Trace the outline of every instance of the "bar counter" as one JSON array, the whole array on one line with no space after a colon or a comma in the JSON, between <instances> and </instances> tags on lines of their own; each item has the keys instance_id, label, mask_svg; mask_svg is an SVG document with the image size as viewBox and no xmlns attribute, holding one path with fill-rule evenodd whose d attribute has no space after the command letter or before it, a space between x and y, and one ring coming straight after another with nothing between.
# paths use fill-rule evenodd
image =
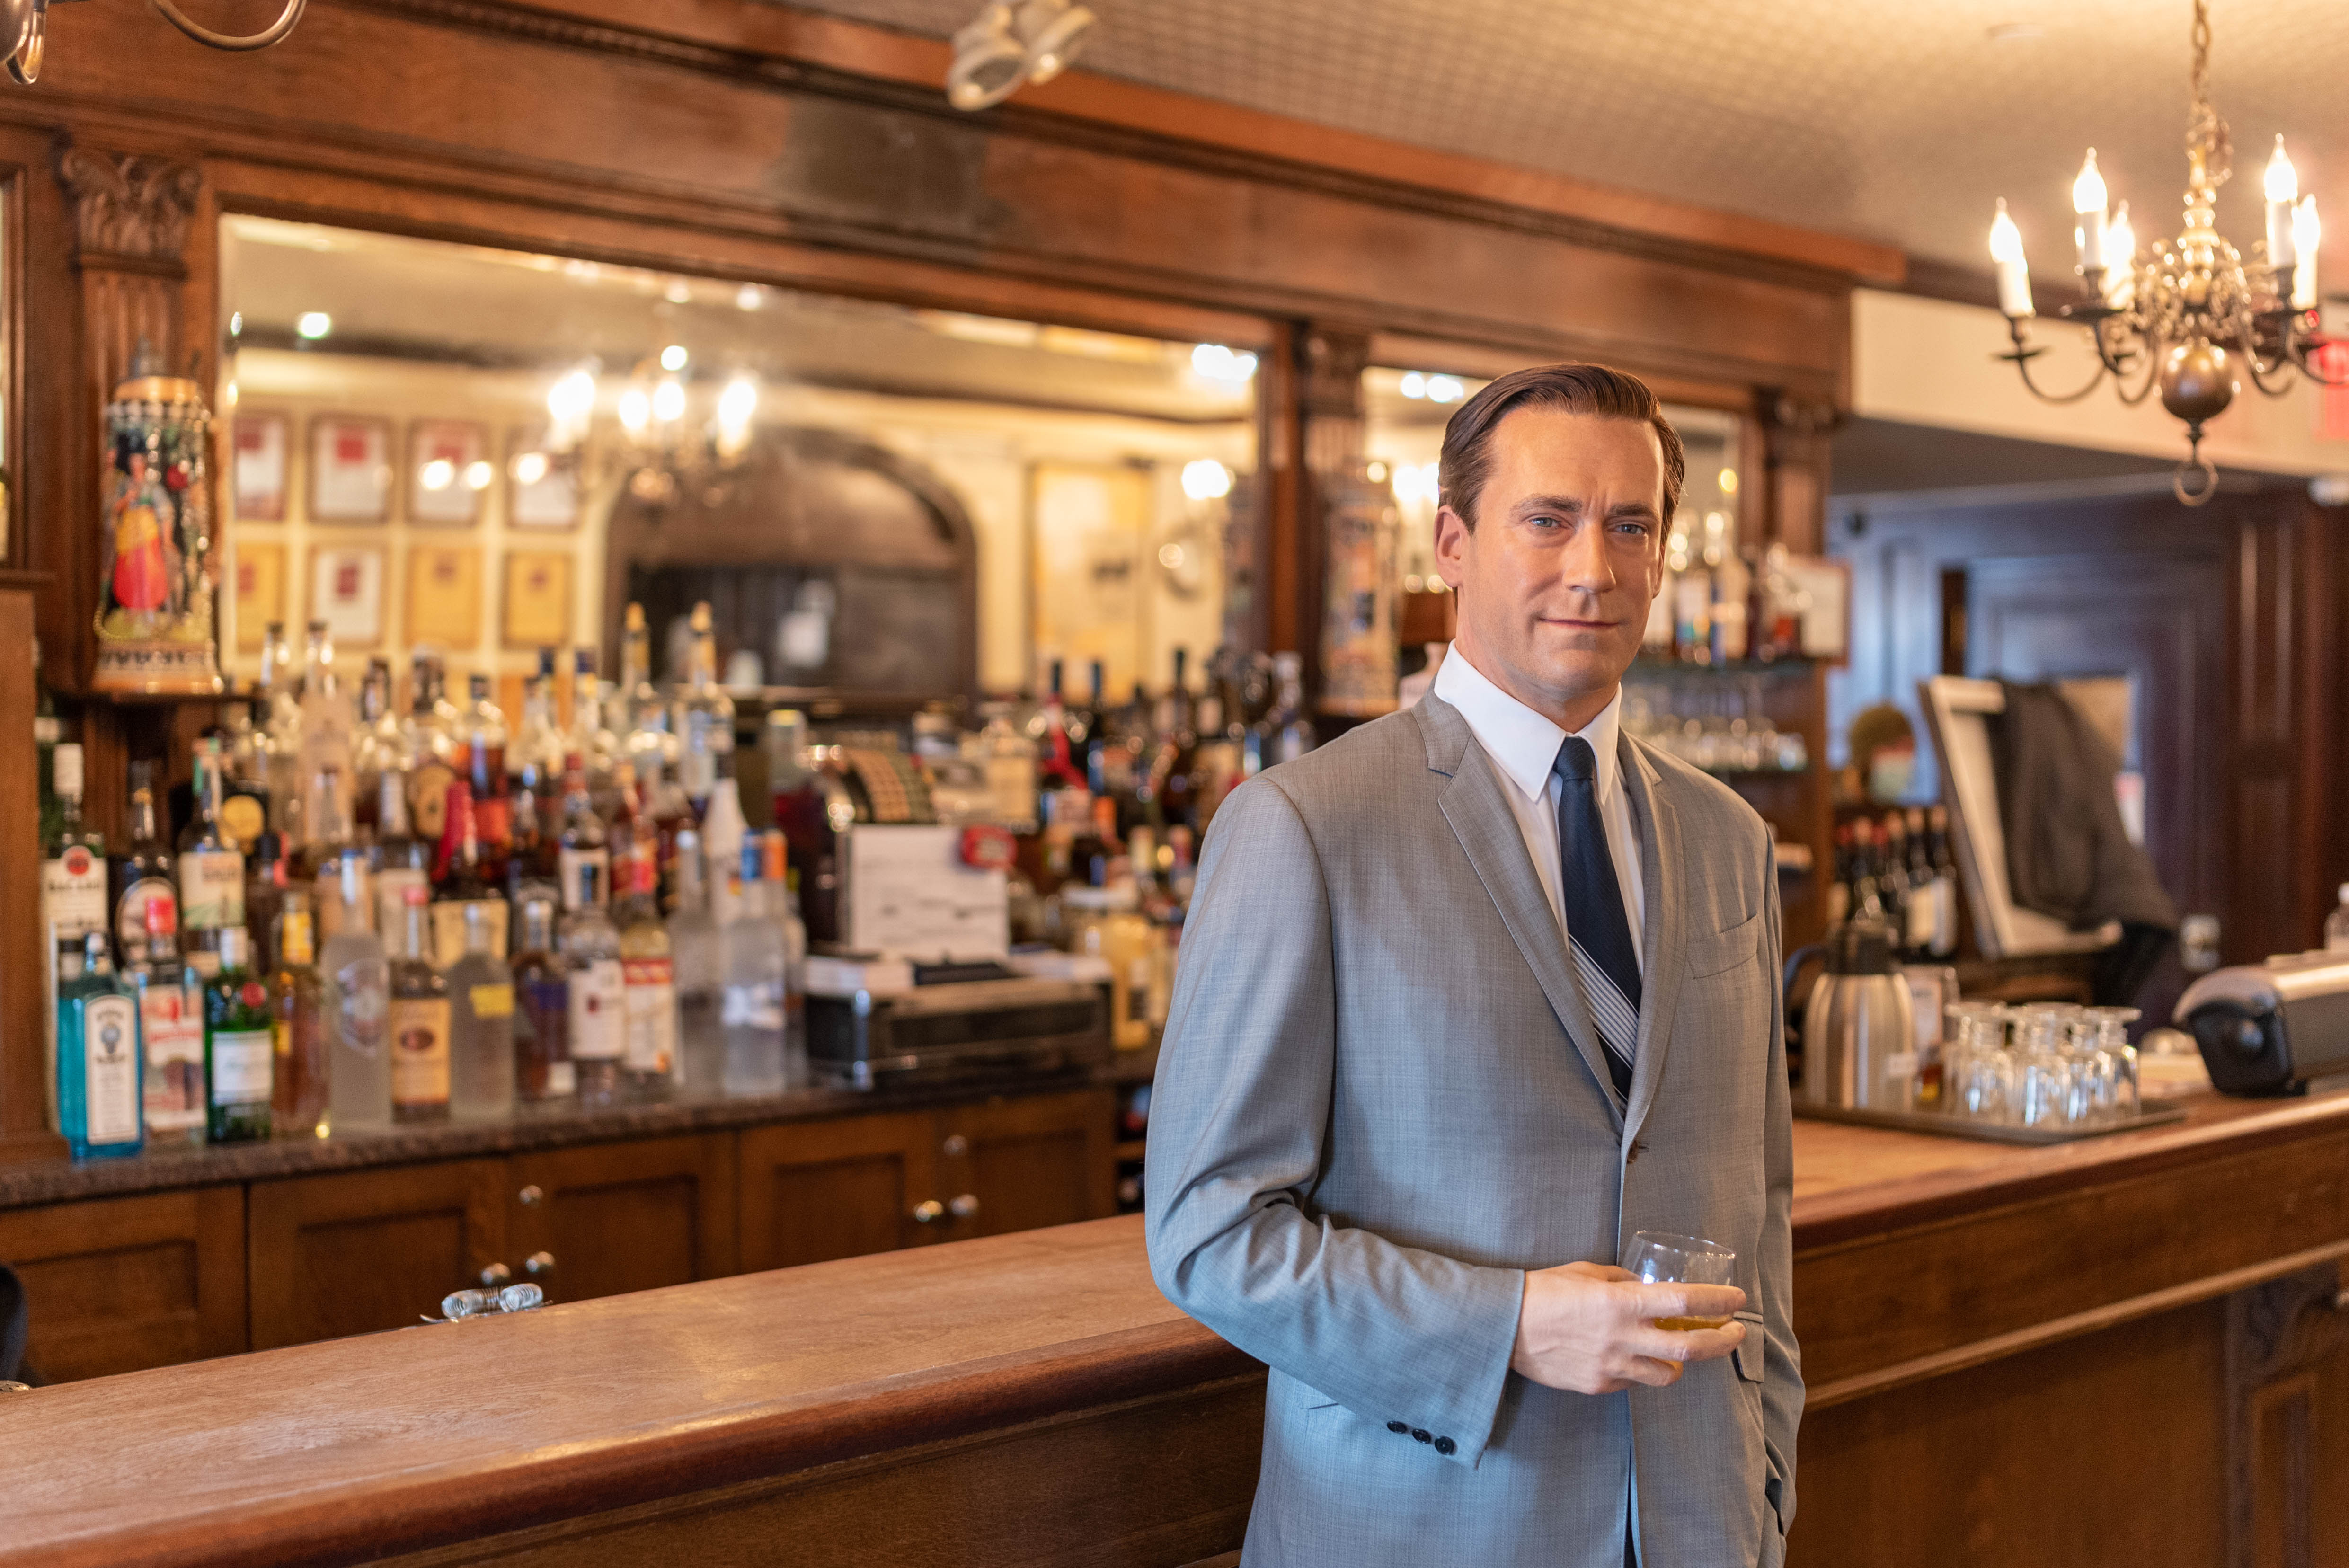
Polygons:
<instances>
[{"instance_id":1,"label":"bar counter","mask_svg":"<svg viewBox=\"0 0 2349 1568\"><path fill-rule=\"evenodd\" d=\"M1168 1305L1150 1284L1136 1216L734 1277L457 1325L427 1326L0 1396L7 1501L0 1511L0 1564L215 1563L739 1562L1199 1563L1237 1549L1255 1476L1261 1369ZM2320 1562L2292 1544L2343 1540L2349 1514L2336 1474L2349 1459L2349 1097L2254 1103L2200 1097L2186 1122L2055 1149L2024 1149L1798 1121L1795 1308L1809 1386L1792 1560L1806 1564Z\"/></svg>"}]
</instances>

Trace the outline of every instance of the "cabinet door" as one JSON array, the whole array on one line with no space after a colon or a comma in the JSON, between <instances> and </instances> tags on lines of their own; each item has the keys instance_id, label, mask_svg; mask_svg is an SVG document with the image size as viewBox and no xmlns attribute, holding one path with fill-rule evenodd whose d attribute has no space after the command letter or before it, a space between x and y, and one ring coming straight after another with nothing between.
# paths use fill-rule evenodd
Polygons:
<instances>
[{"instance_id":1,"label":"cabinet door","mask_svg":"<svg viewBox=\"0 0 2349 1568\"><path fill-rule=\"evenodd\" d=\"M934 1175L935 1119L927 1114L856 1116L833 1120L789 1123L745 1130L737 1151L740 1175L740 1265L746 1271L758 1271L891 1250L932 1239L946 1228Z\"/></svg>"},{"instance_id":2,"label":"cabinet door","mask_svg":"<svg viewBox=\"0 0 2349 1568\"><path fill-rule=\"evenodd\" d=\"M505 1259L506 1161L486 1159L257 1182L251 1187L248 1212L252 1342L256 1350L406 1326L437 1311L441 1297L457 1288L480 1284L481 1271Z\"/></svg>"},{"instance_id":3,"label":"cabinet door","mask_svg":"<svg viewBox=\"0 0 2349 1568\"><path fill-rule=\"evenodd\" d=\"M941 1160L939 1181L947 1194L948 1235L954 1239L997 1234L1112 1215L1114 1212L1114 1093L1107 1088L993 1101L939 1113Z\"/></svg>"},{"instance_id":4,"label":"cabinet door","mask_svg":"<svg viewBox=\"0 0 2349 1568\"><path fill-rule=\"evenodd\" d=\"M733 1272L736 1247L731 1134L713 1134L595 1145L513 1157L508 1163L510 1264L513 1281L534 1281L545 1288L549 1301L577 1301L716 1277Z\"/></svg>"},{"instance_id":5,"label":"cabinet door","mask_svg":"<svg viewBox=\"0 0 2349 1568\"><path fill-rule=\"evenodd\" d=\"M244 1191L226 1186L0 1212L0 1259L16 1270L26 1292L28 1312L27 1370L46 1383L111 1374L240 1352L245 1347Z\"/></svg>"}]
</instances>

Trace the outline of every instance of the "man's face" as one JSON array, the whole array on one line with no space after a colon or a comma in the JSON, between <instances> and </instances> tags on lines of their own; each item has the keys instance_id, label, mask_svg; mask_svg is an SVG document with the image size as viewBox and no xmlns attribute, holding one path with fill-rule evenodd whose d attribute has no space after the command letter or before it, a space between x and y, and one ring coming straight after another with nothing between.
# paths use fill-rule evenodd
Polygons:
<instances>
[{"instance_id":1,"label":"man's face","mask_svg":"<svg viewBox=\"0 0 2349 1568\"><path fill-rule=\"evenodd\" d=\"M1662 454L1657 435L1648 423L1530 406L1509 411L1491 432L1489 475L1476 503L1474 531L1448 507L1438 515L1436 553L1441 576L1459 593L1459 640L1479 668L1510 694L1573 730L1588 722L1611 696L1641 645L1650 607L1662 579Z\"/></svg>"}]
</instances>

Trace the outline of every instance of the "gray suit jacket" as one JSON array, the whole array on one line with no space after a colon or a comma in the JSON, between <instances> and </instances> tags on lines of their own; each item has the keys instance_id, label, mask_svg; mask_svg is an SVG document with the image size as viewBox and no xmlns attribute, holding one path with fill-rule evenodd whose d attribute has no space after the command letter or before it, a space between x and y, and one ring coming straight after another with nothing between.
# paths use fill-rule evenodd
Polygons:
<instances>
[{"instance_id":1,"label":"gray suit jacket","mask_svg":"<svg viewBox=\"0 0 2349 1568\"><path fill-rule=\"evenodd\" d=\"M1261 1473L1245 1553L1250 1564L1535 1563L1621 1568L1624 1499L1636 1464L1640 1553L1655 1568L1749 1568L1778 1563L1794 1506L1794 1453L1804 1390L1790 1316L1791 1135L1777 978L1780 911L1768 834L1756 814L1724 786L1626 736L1622 775L1639 822L1645 895L1643 1007L1630 1102L1615 1093L1584 998L1495 770L1456 709L1433 696L1246 784L1223 802L1206 843L1156 1079L1146 1174L1153 1274L1172 1302L1270 1367ZM1750 1333L1732 1357L1692 1367L1676 1387L1593 1397L1547 1389L1508 1369L1526 1270L1583 1260L1607 1263L1641 1228L1701 1234L1734 1246Z\"/></svg>"}]
</instances>

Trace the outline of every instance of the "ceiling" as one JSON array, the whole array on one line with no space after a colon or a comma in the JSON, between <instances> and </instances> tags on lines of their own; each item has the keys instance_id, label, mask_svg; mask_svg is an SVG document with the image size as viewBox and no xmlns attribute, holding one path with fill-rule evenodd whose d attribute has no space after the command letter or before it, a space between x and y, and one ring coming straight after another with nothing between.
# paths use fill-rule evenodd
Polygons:
<instances>
[{"instance_id":1,"label":"ceiling","mask_svg":"<svg viewBox=\"0 0 2349 1568\"><path fill-rule=\"evenodd\" d=\"M2007 197L2043 279L2071 268L2069 185L2087 145L2095 144L2116 200L2129 198L2140 237L2174 231L2182 181L2191 0L1086 0L1101 17L1080 63L1085 70L1370 134L1899 246L1916 257L1986 272L1985 237L1995 198ZM2349 94L2340 90L2340 68L2349 62L2349 4L2342 0L2212 0L2211 91L2238 143L2238 176L2221 195L2220 223L2246 249L2260 234L2259 173L2275 132L2286 132L2302 185L2332 216L2327 288L2349 287ZM978 0L790 0L790 4L936 37L950 35L978 9Z\"/></svg>"}]
</instances>

